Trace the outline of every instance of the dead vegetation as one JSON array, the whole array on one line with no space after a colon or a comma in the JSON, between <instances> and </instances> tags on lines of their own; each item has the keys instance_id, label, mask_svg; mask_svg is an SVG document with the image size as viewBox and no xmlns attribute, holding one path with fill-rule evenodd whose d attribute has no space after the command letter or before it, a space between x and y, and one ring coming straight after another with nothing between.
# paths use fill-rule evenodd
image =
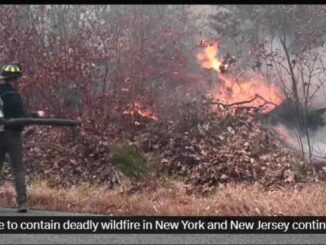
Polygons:
<instances>
[{"instance_id":1,"label":"dead vegetation","mask_svg":"<svg viewBox=\"0 0 326 245\"><path fill-rule=\"evenodd\" d=\"M189 107L195 111L186 111L183 119L172 121L145 121L137 131L133 128L123 131L125 144L109 143L103 140L107 136L104 132L101 137L85 133L85 128L81 128L79 134L83 136L83 140L70 141L64 133L53 141L46 140L46 131L37 131L38 135L44 139L43 145L35 141L26 144L28 161L29 193L29 204L32 209L42 209L118 215L322 215L326 214L326 187L324 183L315 183L325 178L324 171L321 167L314 176L311 167L301 157L283 148L273 132L264 127L254 113L247 109L238 109L232 113L216 107L207 108L207 101L202 101L202 105ZM0 206L15 206L15 197L13 188L5 184L0 191ZM134 122L134 116L127 119L131 126ZM110 176L114 176L116 184L112 186Z\"/></svg>"},{"instance_id":2,"label":"dead vegetation","mask_svg":"<svg viewBox=\"0 0 326 245\"><path fill-rule=\"evenodd\" d=\"M142 150L149 152L153 151L157 152L160 156L162 168L170 174L177 174L184 177L187 183L191 185L191 189L195 189L203 193L211 191L219 184L233 182L259 183L266 188L275 188L286 185L309 181L313 179L311 166L307 165L303 159L295 154L283 148L273 132L263 127L258 119L252 114L242 110L233 115L229 114L224 117L219 116L215 114L203 118L195 124L195 126L184 128L179 124L163 126L152 128L150 132L140 134L135 141Z\"/></svg>"},{"instance_id":3,"label":"dead vegetation","mask_svg":"<svg viewBox=\"0 0 326 245\"><path fill-rule=\"evenodd\" d=\"M128 193L129 184L111 191L105 187L92 187L86 184L66 189L50 187L44 183L32 184L29 188L29 206L33 209L41 209L61 211L79 212L103 214L122 215L191 215L195 216L204 215L216 215L220 216L225 215L243 215L247 216L260 215L326 215L326 186L323 184L311 184L305 185L300 188L288 187L273 191L268 191L258 185L234 184L229 184L225 187L221 187L213 194L206 197L199 197L187 194L186 187L180 182L170 182L162 184L160 188L134 193ZM1 187L0 192L0 206L15 206L15 197L13 187L6 185Z\"/></svg>"},{"instance_id":4,"label":"dead vegetation","mask_svg":"<svg viewBox=\"0 0 326 245\"><path fill-rule=\"evenodd\" d=\"M61 129L41 130L35 132L33 136L26 136L26 162L30 181L45 180L52 186L67 187L85 182L90 184L103 185L112 188L122 183L122 179L130 177L136 186L148 185L142 179L150 174L157 178L176 177L186 182L188 193L198 193L207 195L223 184L234 183L261 184L267 191L290 185L295 186L301 183L325 180L325 171L322 166L314 173L313 166L308 164L298 155L286 149L277 138L274 131L267 129L250 109L240 108L232 112L212 106L208 108L207 101L201 101L202 104L191 106L193 111L186 112L183 119L172 121L164 121L148 120L139 127L134 125L134 115L124 119L135 127L124 127L124 131L115 130L116 136L120 139L110 138L106 131L100 131L101 135L88 133L86 125L77 130L78 137L73 138ZM119 127L113 123L109 127L113 129Z\"/></svg>"},{"instance_id":5,"label":"dead vegetation","mask_svg":"<svg viewBox=\"0 0 326 245\"><path fill-rule=\"evenodd\" d=\"M325 162L313 167L311 147L309 142L309 165L301 156L287 150L277 138L257 117L258 112L266 113L276 108L292 107L293 115L286 109L284 114L303 127L299 132L309 140L308 124L323 125L322 114L325 109L309 111L310 102L323 88L325 77L323 44L325 9L318 6L249 6L218 6L210 23L222 40L198 41L200 27L193 24L198 20L185 6L112 6L108 5L80 6L9 6L0 6L0 24L6 35L2 35L1 62L5 63L14 58L22 64L26 77L21 91L28 110L45 110L46 116L77 119L81 125L76 129L32 128L24 132L24 152L28 180L31 185L31 206L37 208L51 208L61 210L125 214L223 214L232 215L325 213L323 208L324 200L316 198L323 193L324 187L313 183L326 180ZM10 190L3 188L1 202L11 206L13 195ZM171 179L178 180L181 186L175 187L165 186ZM200 97L201 93L211 93L215 101ZM5 167L4 180L11 179L9 169ZM281 115L275 114L275 121L279 123ZM194 69L199 63L205 71ZM48 184L34 185L40 181ZM6 40L14 40L14 46Z\"/></svg>"}]
</instances>

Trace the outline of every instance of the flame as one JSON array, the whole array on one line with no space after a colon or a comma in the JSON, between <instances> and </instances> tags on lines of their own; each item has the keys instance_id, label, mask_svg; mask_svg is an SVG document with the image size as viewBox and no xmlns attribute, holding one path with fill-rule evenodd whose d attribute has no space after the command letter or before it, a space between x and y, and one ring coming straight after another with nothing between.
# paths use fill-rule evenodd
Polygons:
<instances>
[{"instance_id":1,"label":"flame","mask_svg":"<svg viewBox=\"0 0 326 245\"><path fill-rule=\"evenodd\" d=\"M123 111L123 114L126 115L131 115L133 116L137 114L143 117L152 119L153 120L157 121L158 119L153 111L150 110L145 108L140 102L136 101L135 101L129 106L131 107L127 110ZM139 125L139 122L136 122L136 124L138 123Z\"/></svg>"},{"instance_id":2,"label":"flame","mask_svg":"<svg viewBox=\"0 0 326 245\"><path fill-rule=\"evenodd\" d=\"M219 71L221 64L222 66L222 61L221 61L217 58L219 54L219 49L217 41L212 44L205 44L206 47L202 53L197 54L197 60L201 62L203 64L201 64L204 68L209 69L213 68L215 70Z\"/></svg>"},{"instance_id":3,"label":"flame","mask_svg":"<svg viewBox=\"0 0 326 245\"><path fill-rule=\"evenodd\" d=\"M121 92L122 92L126 93L130 91L130 89L128 88L121 88Z\"/></svg>"},{"instance_id":4,"label":"flame","mask_svg":"<svg viewBox=\"0 0 326 245\"><path fill-rule=\"evenodd\" d=\"M225 72L229 71L230 65L227 60L223 60L219 58L219 46L217 41L212 43L204 41L204 50L197 55L197 59L203 68L210 69L214 69L217 73L217 75L221 83L216 92L214 97L221 103L231 105L231 104L242 103L234 106L242 107L241 106L258 108L262 113L266 113L272 110L283 101L279 88L273 84L269 83L260 75L255 73L251 74L249 79L240 81L230 74L226 75Z\"/></svg>"}]
</instances>

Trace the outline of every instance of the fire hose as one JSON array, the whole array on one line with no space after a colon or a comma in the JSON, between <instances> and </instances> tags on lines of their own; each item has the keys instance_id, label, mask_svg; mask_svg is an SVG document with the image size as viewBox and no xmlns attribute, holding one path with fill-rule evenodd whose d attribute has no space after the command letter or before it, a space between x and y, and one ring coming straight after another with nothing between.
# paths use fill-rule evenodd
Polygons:
<instances>
[{"instance_id":1,"label":"fire hose","mask_svg":"<svg viewBox=\"0 0 326 245\"><path fill-rule=\"evenodd\" d=\"M11 126L19 126L36 125L40 125L59 126L64 126L73 127L79 125L79 123L73 120L68 119L52 118L16 118L12 119L4 119L0 120L0 125Z\"/></svg>"}]
</instances>

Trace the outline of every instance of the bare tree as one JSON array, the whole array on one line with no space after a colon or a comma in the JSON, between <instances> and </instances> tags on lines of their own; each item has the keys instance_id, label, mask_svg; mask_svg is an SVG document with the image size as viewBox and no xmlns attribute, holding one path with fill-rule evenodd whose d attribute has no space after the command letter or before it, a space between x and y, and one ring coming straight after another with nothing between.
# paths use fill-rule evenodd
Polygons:
<instances>
[{"instance_id":1,"label":"bare tree","mask_svg":"<svg viewBox=\"0 0 326 245\"><path fill-rule=\"evenodd\" d=\"M282 88L285 96L294 101L294 113L297 130L302 151L304 155L304 149L302 140L303 136L307 139L309 160L312 155L312 148L310 140L310 133L308 129L308 122L311 109L317 94L323 89L324 82L326 77L323 61L325 58L325 53L321 50L325 36L326 27L320 23L324 23L326 19L325 6L284 5L262 6L255 5L251 6L240 6L226 6L218 7L217 12L213 17L212 26L222 40L228 40L227 45L238 47L237 51L241 54L234 54L244 61L242 64L250 64L251 68L263 73L273 82L278 82ZM249 51L251 51L251 56L243 55Z\"/></svg>"}]
</instances>

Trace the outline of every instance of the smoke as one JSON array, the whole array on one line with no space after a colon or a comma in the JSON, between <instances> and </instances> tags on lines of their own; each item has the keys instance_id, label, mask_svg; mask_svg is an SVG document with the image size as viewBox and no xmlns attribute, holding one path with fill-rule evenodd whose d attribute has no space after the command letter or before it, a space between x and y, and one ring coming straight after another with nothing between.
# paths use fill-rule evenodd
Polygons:
<instances>
[{"instance_id":1,"label":"smoke","mask_svg":"<svg viewBox=\"0 0 326 245\"><path fill-rule=\"evenodd\" d=\"M291 41L291 37L288 37L290 40L288 40L289 44L288 51L289 52L294 71L294 75L296 79L299 98L303 102L305 97L309 97L309 104L311 109L316 109L326 106L326 90L325 86L326 76L325 70L326 58L326 45L315 48L307 51L303 54L295 52L295 47L292 47ZM266 49L277 53L279 58L275 58L275 59L279 65L272 64L269 62L262 62L262 73L269 80L277 84L284 89L288 91L292 91L292 86L291 75L288 68L285 51L280 42L277 38L266 37L265 42L266 40L265 47Z\"/></svg>"},{"instance_id":2,"label":"smoke","mask_svg":"<svg viewBox=\"0 0 326 245\"><path fill-rule=\"evenodd\" d=\"M308 111L313 112L314 110L326 107L326 90L324 82L326 81L326 75L324 67L326 60L326 46L315 48L306 52L304 56L300 57L307 61L294 60L300 56L295 53L295 50L290 50L290 54L294 67L294 71L297 82L298 93L302 104L305 98L309 100ZM307 136L299 136L299 132L296 128L292 128L280 123L276 126L272 126L280 139L284 142L286 146L296 151L305 153L305 157L309 158L309 146ZM317 130L309 130L309 137L312 153L312 158L319 159L326 159L326 127L319 124ZM262 70L271 82L274 82L287 91L292 91L292 83L290 74L287 71L280 69L281 73L278 73L276 67L264 64ZM280 57L286 57L281 43L276 39L266 38L271 41L266 43L267 49L277 51L280 55ZM285 60L278 60L285 67L289 67ZM326 122L326 115L322 115L324 122ZM309 90L307 90L307 86L309 86Z\"/></svg>"},{"instance_id":3,"label":"smoke","mask_svg":"<svg viewBox=\"0 0 326 245\"><path fill-rule=\"evenodd\" d=\"M298 131L294 128L290 128L280 123L275 126L272 126L278 137L283 144L287 147L299 153L304 152L305 159L309 159L309 145L308 140L306 136L299 136ZM311 149L312 158L320 160L322 159L326 159L326 127L321 127L315 131L309 131L309 137Z\"/></svg>"}]
</instances>

